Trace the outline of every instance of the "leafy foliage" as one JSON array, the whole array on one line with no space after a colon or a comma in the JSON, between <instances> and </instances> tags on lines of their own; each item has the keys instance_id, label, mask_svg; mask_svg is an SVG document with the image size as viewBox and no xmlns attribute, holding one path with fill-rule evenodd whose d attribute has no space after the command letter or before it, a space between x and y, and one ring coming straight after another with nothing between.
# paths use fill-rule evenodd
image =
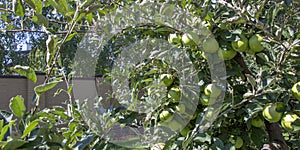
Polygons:
<instances>
[{"instance_id":1,"label":"leafy foliage","mask_svg":"<svg viewBox=\"0 0 300 150\"><path fill-rule=\"evenodd\" d=\"M176 68L171 68L166 62L153 59L148 59L132 68L129 85L136 100L145 101L149 98L157 96L162 99L162 103L157 104L155 109L148 114L140 114L115 103L109 108L101 108L96 104L101 103L101 99L96 99L95 106L99 112L88 111L76 101L73 100L71 79L72 71L72 65L78 65L73 60L79 42L88 29L96 27L95 21L119 8L136 3L144 3L127 0L104 1L80 0L76 1L58 0L43 1L39 0L17 0L13 1L1 1L1 28L0 60L2 64L0 68L2 73L12 72L8 69L18 63L23 66L15 66L13 70L36 83L36 76L34 70L42 70L48 74L44 84L34 87L37 98L34 102L38 107L40 94L55 87L63 79L68 88L66 92L69 96L68 101L61 106L39 110L35 108L27 112L22 96L13 97L10 102L11 113L19 119L12 120L1 115L0 122L0 149L120 149L124 148L111 143L106 137L113 124L118 123L124 126L139 126L150 127L157 126L160 121L159 115L164 109L174 113L180 104L172 94L180 84L179 76L176 72ZM254 0L204 1L179 0L181 1L160 1L156 3L173 4L201 19L204 26L213 33L222 51L233 50L232 43L247 39L250 45L255 40L254 35L261 35L264 39L257 45L248 46L244 50L235 52L234 58L225 61L227 86L225 90L225 98L217 118L205 133L197 133L201 119L205 116L204 112L209 108L200 102L196 107L196 114L190 114L190 108L185 108L184 113L193 116L184 129L188 129L184 135L181 131L163 144L166 149L261 149L265 143L274 144L274 139L281 140L281 148L287 146L291 149L299 149L299 133L292 133L279 127L278 123L271 123L264 119L264 126L254 126L252 120L256 118L263 118L262 113L264 106L270 103L283 105L276 111L300 115L300 103L291 93L292 86L300 81L300 32L299 28L300 24L300 2L287 0L281 1ZM163 25L144 24L146 25L125 28L117 34L112 36L103 47L98 59L97 67L95 72L103 74L106 79L111 81L110 75L114 62L120 53L121 48L133 42L149 38L155 38L167 40L170 34L182 36L185 32ZM197 71L201 86L199 93L204 96L204 87L212 82L209 64L207 57L215 57L217 53L209 54L205 53L196 41L186 44L181 40L171 43L175 46L187 51ZM13 52L22 41L28 41L32 49L30 55L23 62L15 62L19 56L13 58ZM154 84L161 74L170 74L172 82L168 85ZM88 118L84 115L93 113L94 118ZM159 95L163 90L167 91L165 95ZM98 43L90 41L90 46ZM278 137L268 138L273 136L272 131ZM293 125L300 125L296 120Z\"/></svg>"}]
</instances>

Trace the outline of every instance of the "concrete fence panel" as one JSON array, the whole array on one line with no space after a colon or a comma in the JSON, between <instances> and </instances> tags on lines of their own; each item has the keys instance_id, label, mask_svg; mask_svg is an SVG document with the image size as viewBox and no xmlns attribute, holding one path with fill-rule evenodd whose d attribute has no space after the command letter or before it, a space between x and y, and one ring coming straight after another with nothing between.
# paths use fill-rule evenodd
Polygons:
<instances>
[{"instance_id":1,"label":"concrete fence panel","mask_svg":"<svg viewBox=\"0 0 300 150\"><path fill-rule=\"evenodd\" d=\"M20 95L24 98L25 104L28 110L34 107L33 99L34 97L34 87L43 83L45 79L45 74L43 73L37 72L37 83L34 84L33 82L22 76L16 75L0 75L0 109L3 110L9 111L9 102L11 98L15 96ZM103 104L106 109L115 101L111 99L107 99L107 93L111 91L111 87L109 83L105 82L100 76L93 78L74 78L72 81L75 87L77 87L73 89L72 97L78 99L82 102L85 98L93 99L99 95L103 97ZM64 106L65 102L67 102L69 98L66 92L61 92L58 96L54 96L58 89L67 89L66 82L61 82L54 88L46 92L41 95L40 100L39 108L49 108L53 106ZM91 84L93 88L91 90ZM92 106L91 102L89 105Z\"/></svg>"}]
</instances>

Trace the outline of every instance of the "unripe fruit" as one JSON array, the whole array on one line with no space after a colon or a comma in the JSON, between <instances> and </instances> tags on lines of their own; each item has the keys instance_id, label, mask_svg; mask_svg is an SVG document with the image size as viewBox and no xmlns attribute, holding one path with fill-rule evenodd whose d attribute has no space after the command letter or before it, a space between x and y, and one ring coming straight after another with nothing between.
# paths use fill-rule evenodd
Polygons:
<instances>
[{"instance_id":1,"label":"unripe fruit","mask_svg":"<svg viewBox=\"0 0 300 150\"><path fill-rule=\"evenodd\" d=\"M237 137L236 141L235 142L235 148L241 148L243 145L243 139L241 137Z\"/></svg>"},{"instance_id":2,"label":"unripe fruit","mask_svg":"<svg viewBox=\"0 0 300 150\"><path fill-rule=\"evenodd\" d=\"M160 120L166 122L168 122L172 120L173 116L169 111L165 110L163 111L159 114L159 116Z\"/></svg>"},{"instance_id":3,"label":"unripe fruit","mask_svg":"<svg viewBox=\"0 0 300 150\"><path fill-rule=\"evenodd\" d=\"M234 41L231 42L231 45L234 50L240 52L245 52L248 48L248 40L242 33L240 36L239 34L240 40Z\"/></svg>"},{"instance_id":4,"label":"unripe fruit","mask_svg":"<svg viewBox=\"0 0 300 150\"><path fill-rule=\"evenodd\" d=\"M264 125L264 122L262 118L258 116L256 117L251 119L251 125L255 127L260 128Z\"/></svg>"},{"instance_id":5,"label":"unripe fruit","mask_svg":"<svg viewBox=\"0 0 300 150\"><path fill-rule=\"evenodd\" d=\"M233 50L224 50L220 48L218 51L218 55L220 59L224 60L228 60L232 59L236 56L237 52Z\"/></svg>"},{"instance_id":6,"label":"unripe fruit","mask_svg":"<svg viewBox=\"0 0 300 150\"><path fill-rule=\"evenodd\" d=\"M217 97L221 94L222 90L215 85L213 84L209 84L205 87L204 91L205 95L211 97Z\"/></svg>"},{"instance_id":7,"label":"unripe fruit","mask_svg":"<svg viewBox=\"0 0 300 150\"><path fill-rule=\"evenodd\" d=\"M216 97L212 97L210 98L209 96L205 95L201 95L200 99L200 103L204 106L212 105L215 104L216 100Z\"/></svg>"},{"instance_id":8,"label":"unripe fruit","mask_svg":"<svg viewBox=\"0 0 300 150\"><path fill-rule=\"evenodd\" d=\"M203 49L204 51L209 53L213 53L217 52L219 48L219 44L217 40L214 38L210 38L206 39L203 43Z\"/></svg>"},{"instance_id":9,"label":"unripe fruit","mask_svg":"<svg viewBox=\"0 0 300 150\"><path fill-rule=\"evenodd\" d=\"M182 103L180 104L176 106L175 105L175 110L182 114L185 113L186 108L185 104Z\"/></svg>"},{"instance_id":10,"label":"unripe fruit","mask_svg":"<svg viewBox=\"0 0 300 150\"><path fill-rule=\"evenodd\" d=\"M205 113L204 118L208 120L214 119L213 118L215 114L215 109L210 107L208 107L204 109Z\"/></svg>"},{"instance_id":11,"label":"unripe fruit","mask_svg":"<svg viewBox=\"0 0 300 150\"><path fill-rule=\"evenodd\" d=\"M167 94L168 98L170 98L175 102L181 101L180 100L180 98L181 94L180 89L176 87L172 87L168 92L168 96Z\"/></svg>"},{"instance_id":12,"label":"unripe fruit","mask_svg":"<svg viewBox=\"0 0 300 150\"><path fill-rule=\"evenodd\" d=\"M276 111L276 109L277 105L275 104L270 103L268 104L264 107L264 108L262 113L264 118L271 123L274 123L280 121L280 120L282 116L282 112L280 112Z\"/></svg>"},{"instance_id":13,"label":"unripe fruit","mask_svg":"<svg viewBox=\"0 0 300 150\"><path fill-rule=\"evenodd\" d=\"M191 32L189 33L185 33L181 36L183 37L181 38L184 45L189 45L198 44L199 42L199 36L195 33Z\"/></svg>"},{"instance_id":14,"label":"unripe fruit","mask_svg":"<svg viewBox=\"0 0 300 150\"><path fill-rule=\"evenodd\" d=\"M236 137L233 135L232 134L229 138L229 140L233 145L234 143L235 148L237 148L237 149L242 147L243 145L243 139L242 138L238 136Z\"/></svg>"},{"instance_id":15,"label":"unripe fruit","mask_svg":"<svg viewBox=\"0 0 300 150\"><path fill-rule=\"evenodd\" d=\"M205 106L208 106L209 102L209 96L205 95L201 95L200 99L200 103Z\"/></svg>"},{"instance_id":16,"label":"unripe fruit","mask_svg":"<svg viewBox=\"0 0 300 150\"><path fill-rule=\"evenodd\" d=\"M300 117L296 114L291 113L288 113L284 114L281 120L281 124L283 128L290 132L298 132L300 129L300 127L297 127L297 128L296 131L294 127L297 125L292 125L292 123L299 119L300 119Z\"/></svg>"},{"instance_id":17,"label":"unripe fruit","mask_svg":"<svg viewBox=\"0 0 300 150\"><path fill-rule=\"evenodd\" d=\"M252 51L256 52L260 52L264 50L264 48L261 43L263 41L263 37L261 35L257 34L256 34L252 36L249 41L249 46Z\"/></svg>"},{"instance_id":18,"label":"unripe fruit","mask_svg":"<svg viewBox=\"0 0 300 150\"><path fill-rule=\"evenodd\" d=\"M295 84L294 84L291 90L292 94L296 99L300 101L300 82L299 82Z\"/></svg>"}]
</instances>

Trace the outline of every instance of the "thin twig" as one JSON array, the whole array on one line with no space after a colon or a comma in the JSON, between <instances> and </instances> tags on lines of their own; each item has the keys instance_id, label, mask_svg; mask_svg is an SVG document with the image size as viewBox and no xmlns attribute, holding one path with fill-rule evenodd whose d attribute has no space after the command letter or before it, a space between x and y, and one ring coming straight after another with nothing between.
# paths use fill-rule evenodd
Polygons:
<instances>
[{"instance_id":1,"label":"thin twig","mask_svg":"<svg viewBox=\"0 0 300 150\"><path fill-rule=\"evenodd\" d=\"M19 30L0 30L0 32L15 33L21 32L36 33L43 33L47 34L48 33L47 31L37 30L21 29ZM91 31L79 30L74 30L70 33L75 33L73 32L80 33L95 33L95 31ZM61 31L53 33L54 34L66 34L69 32L67 31Z\"/></svg>"},{"instance_id":2,"label":"thin twig","mask_svg":"<svg viewBox=\"0 0 300 150\"><path fill-rule=\"evenodd\" d=\"M0 11L2 11L14 13L14 11L9 9L0 8Z\"/></svg>"},{"instance_id":3,"label":"thin twig","mask_svg":"<svg viewBox=\"0 0 300 150\"><path fill-rule=\"evenodd\" d=\"M58 45L57 50L53 59L52 63L48 72L46 78L44 82L45 84L48 81L52 71L53 70L57 60L58 59L62 44L66 41L68 37L72 32L74 28L76 23L76 19L78 14L79 8L79 6L77 5L75 13L72 20L70 28L66 34L64 38L61 42L59 46Z\"/></svg>"}]
</instances>

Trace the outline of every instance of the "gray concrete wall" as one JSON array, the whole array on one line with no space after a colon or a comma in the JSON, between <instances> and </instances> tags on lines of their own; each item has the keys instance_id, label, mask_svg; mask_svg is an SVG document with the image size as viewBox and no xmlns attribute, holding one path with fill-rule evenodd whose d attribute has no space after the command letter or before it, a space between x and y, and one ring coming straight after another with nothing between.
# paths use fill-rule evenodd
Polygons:
<instances>
[{"instance_id":1,"label":"gray concrete wall","mask_svg":"<svg viewBox=\"0 0 300 150\"><path fill-rule=\"evenodd\" d=\"M21 76L15 75L0 75L0 109L3 110L9 111L9 102L11 98L18 95L22 95L24 99L27 110L34 107L32 100L34 96L34 87L43 83L45 79L45 74L37 73L37 77L38 79L36 84L35 84L26 78ZM109 83L103 81L102 77L98 77L94 78L77 78L73 79L72 83L74 84L74 87L72 95L73 97L82 101L87 98L91 99L95 97L100 95L106 99L107 93L111 91L111 87ZM61 92L59 95L54 97L54 93L60 88L65 89L66 91L66 86L65 82L61 82L54 88L42 94L40 98L40 103L39 108L49 108L53 106L64 106L63 103L68 100L68 96L65 92ZM111 105L113 100L109 99L110 100L104 100L103 103L104 107L108 108L110 104Z\"/></svg>"}]
</instances>

